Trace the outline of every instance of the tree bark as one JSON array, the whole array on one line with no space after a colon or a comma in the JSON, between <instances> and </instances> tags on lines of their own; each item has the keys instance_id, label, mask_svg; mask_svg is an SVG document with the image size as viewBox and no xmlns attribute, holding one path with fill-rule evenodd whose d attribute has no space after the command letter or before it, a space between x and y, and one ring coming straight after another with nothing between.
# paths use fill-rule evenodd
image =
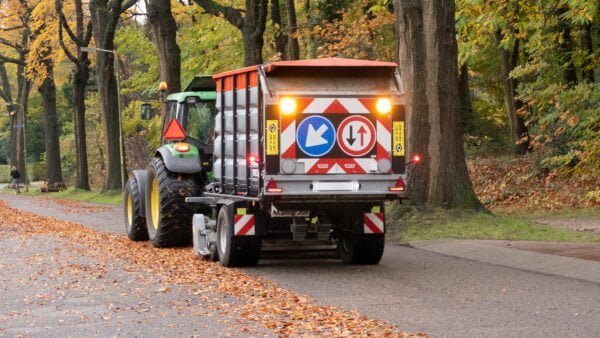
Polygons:
<instances>
[{"instance_id":1,"label":"tree bark","mask_svg":"<svg viewBox=\"0 0 600 338\"><path fill-rule=\"evenodd\" d=\"M44 131L44 139L46 158L46 179L49 186L64 185L62 174L60 151L59 133L58 116L56 102L56 88L53 76L53 69L51 63L46 60L45 65L47 73L44 79L38 89L42 97L43 109Z\"/></svg>"},{"instance_id":2,"label":"tree bark","mask_svg":"<svg viewBox=\"0 0 600 338\"><path fill-rule=\"evenodd\" d=\"M123 150L120 144L120 134L119 125L120 121L118 85L115 72L115 54L111 52L99 51L96 54L96 63L99 98L99 104L103 122L107 161L106 170L106 176L103 190L121 190L124 164L120 162ZM125 0L90 0L89 5L93 30L93 35L96 48L112 51L115 49L114 41L116 29L120 14L128 8L134 5L136 1Z\"/></svg>"},{"instance_id":3,"label":"tree bark","mask_svg":"<svg viewBox=\"0 0 600 338\"><path fill-rule=\"evenodd\" d=\"M468 65L465 63L460 67L459 82L459 96L460 112L462 119L464 128L467 129L472 124L470 123L473 119L473 111L471 94L470 89L468 69Z\"/></svg>"},{"instance_id":4,"label":"tree bark","mask_svg":"<svg viewBox=\"0 0 600 338\"><path fill-rule=\"evenodd\" d=\"M181 64L180 49L176 41L177 25L171 11L171 5L170 0L149 0L147 7L148 21L151 27L153 41L156 47L158 56L161 81L167 82L169 92L181 92Z\"/></svg>"},{"instance_id":5,"label":"tree bark","mask_svg":"<svg viewBox=\"0 0 600 338\"><path fill-rule=\"evenodd\" d=\"M86 109L85 104L86 90L87 82L89 78L89 63L81 66L75 66L73 73L74 77L73 90L73 95L75 107L74 118L74 124L76 159L76 175L75 188L85 190L90 190L89 180L89 176L86 133L85 120L85 115Z\"/></svg>"},{"instance_id":6,"label":"tree bark","mask_svg":"<svg viewBox=\"0 0 600 338\"><path fill-rule=\"evenodd\" d=\"M271 21L274 27L274 44L275 50L281 60L287 60L287 50L288 38L284 28L281 17L281 13L279 0L271 0Z\"/></svg>"},{"instance_id":7,"label":"tree bark","mask_svg":"<svg viewBox=\"0 0 600 338\"><path fill-rule=\"evenodd\" d=\"M300 59L300 54L298 38L297 33L297 18L294 0L286 0L286 8L287 18L289 30L288 36L289 56L289 60L296 60Z\"/></svg>"},{"instance_id":8,"label":"tree bark","mask_svg":"<svg viewBox=\"0 0 600 338\"><path fill-rule=\"evenodd\" d=\"M494 35L499 50L501 61L501 75L503 87L505 109L509 120L511 141L513 146L513 153L517 155L526 154L529 150L529 144L528 129L525 124L523 117L519 115L519 109L523 107L522 102L517 99L517 94L516 90L518 86L518 81L511 78L510 74L517 65L519 52L519 40L517 40L511 51L500 46L500 41L502 41L502 32L497 30Z\"/></svg>"},{"instance_id":9,"label":"tree bark","mask_svg":"<svg viewBox=\"0 0 600 338\"><path fill-rule=\"evenodd\" d=\"M594 69L589 67L590 59L594 56L592 24L590 21L589 23L585 24L583 28L582 41L582 45L583 49L586 53L586 58L582 65L583 70L582 73L584 79L589 83L594 83L595 80L594 75Z\"/></svg>"},{"instance_id":10,"label":"tree bark","mask_svg":"<svg viewBox=\"0 0 600 338\"><path fill-rule=\"evenodd\" d=\"M90 42L92 32L91 21L85 22L82 0L74 0L75 14L76 22L75 31L72 30L67 21L62 10L61 0L55 0L55 8L59 18L59 43L66 56L73 64L73 89L74 111L74 126L76 165L76 170L75 189L90 190L89 177L85 115L86 111L85 102L87 82L90 75L90 64L89 57L87 52L82 52L80 48L88 46ZM63 30L66 30L70 39L76 46L76 52L72 53L63 41Z\"/></svg>"},{"instance_id":11,"label":"tree bark","mask_svg":"<svg viewBox=\"0 0 600 338\"><path fill-rule=\"evenodd\" d=\"M394 4L396 9L400 70L404 86L408 123L407 143L409 154L421 153L423 162L411 168L409 175L408 190L413 201L436 207L455 208L472 208L479 209L481 205L474 193L468 174L463 146L463 131L460 110L458 84L458 56L455 32L455 4L453 0L396 0Z\"/></svg>"}]
</instances>

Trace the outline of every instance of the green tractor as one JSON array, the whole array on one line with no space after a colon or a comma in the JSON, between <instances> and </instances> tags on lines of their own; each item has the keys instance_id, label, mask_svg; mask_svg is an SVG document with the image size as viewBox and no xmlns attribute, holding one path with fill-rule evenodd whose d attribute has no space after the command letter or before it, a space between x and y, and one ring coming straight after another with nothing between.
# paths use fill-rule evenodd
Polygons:
<instances>
[{"instance_id":1,"label":"green tractor","mask_svg":"<svg viewBox=\"0 0 600 338\"><path fill-rule=\"evenodd\" d=\"M133 177L128 180L124 193L125 226L128 237L134 241L151 241L154 247L172 247L189 245L192 240L192 219L194 213L202 212L201 207L186 203L186 198L200 196L203 188L210 178L209 173L212 168L211 162L213 149L212 138L214 131L215 101L217 96L215 84L210 76L201 76L196 78L186 87L185 91L168 95L163 103L161 145L156 151L146 170L133 170ZM142 107L142 119L152 119L152 107L145 103Z\"/></svg>"}]
</instances>

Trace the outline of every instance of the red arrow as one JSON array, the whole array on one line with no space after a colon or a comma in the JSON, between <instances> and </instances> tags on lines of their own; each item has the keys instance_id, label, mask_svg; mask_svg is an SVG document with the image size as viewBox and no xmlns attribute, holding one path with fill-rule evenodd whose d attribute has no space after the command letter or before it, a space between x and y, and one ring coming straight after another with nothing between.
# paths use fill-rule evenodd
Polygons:
<instances>
[{"instance_id":1,"label":"red arrow","mask_svg":"<svg viewBox=\"0 0 600 338\"><path fill-rule=\"evenodd\" d=\"M361 126L357 132L360 134L360 140L361 146L364 146L364 135L367 131L365 130L364 125L361 125Z\"/></svg>"}]
</instances>

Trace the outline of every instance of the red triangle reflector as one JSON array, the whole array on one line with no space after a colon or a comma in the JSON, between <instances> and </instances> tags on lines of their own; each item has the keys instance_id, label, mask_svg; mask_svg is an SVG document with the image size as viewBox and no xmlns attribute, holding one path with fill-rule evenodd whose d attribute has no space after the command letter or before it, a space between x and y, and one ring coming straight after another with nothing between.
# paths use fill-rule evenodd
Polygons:
<instances>
[{"instance_id":1,"label":"red triangle reflector","mask_svg":"<svg viewBox=\"0 0 600 338\"><path fill-rule=\"evenodd\" d=\"M177 119L172 119L169 123L165 131L163 136L164 140L181 140L185 139L186 135L186 134L183 128Z\"/></svg>"}]
</instances>

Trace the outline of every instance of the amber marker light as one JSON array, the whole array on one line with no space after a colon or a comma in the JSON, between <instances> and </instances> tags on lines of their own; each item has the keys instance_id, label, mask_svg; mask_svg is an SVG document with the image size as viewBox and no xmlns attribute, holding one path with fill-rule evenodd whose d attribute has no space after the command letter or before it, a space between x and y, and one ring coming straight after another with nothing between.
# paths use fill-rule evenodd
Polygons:
<instances>
[{"instance_id":1,"label":"amber marker light","mask_svg":"<svg viewBox=\"0 0 600 338\"><path fill-rule=\"evenodd\" d=\"M297 106L296 101L294 98L289 97L285 97L281 99L279 104L280 108L280 112L284 115L291 115L295 114Z\"/></svg>"},{"instance_id":2,"label":"amber marker light","mask_svg":"<svg viewBox=\"0 0 600 338\"><path fill-rule=\"evenodd\" d=\"M187 143L177 143L174 145L174 149L178 152L182 153L189 152L190 150L190 145Z\"/></svg>"},{"instance_id":3,"label":"amber marker light","mask_svg":"<svg viewBox=\"0 0 600 338\"><path fill-rule=\"evenodd\" d=\"M167 91L168 87L167 83L165 81L161 81L159 85L159 90L162 91Z\"/></svg>"},{"instance_id":4,"label":"amber marker light","mask_svg":"<svg viewBox=\"0 0 600 338\"><path fill-rule=\"evenodd\" d=\"M379 98L376 103L376 108L377 112L384 115L390 113L392 109L392 104L390 99L388 98Z\"/></svg>"}]
</instances>

